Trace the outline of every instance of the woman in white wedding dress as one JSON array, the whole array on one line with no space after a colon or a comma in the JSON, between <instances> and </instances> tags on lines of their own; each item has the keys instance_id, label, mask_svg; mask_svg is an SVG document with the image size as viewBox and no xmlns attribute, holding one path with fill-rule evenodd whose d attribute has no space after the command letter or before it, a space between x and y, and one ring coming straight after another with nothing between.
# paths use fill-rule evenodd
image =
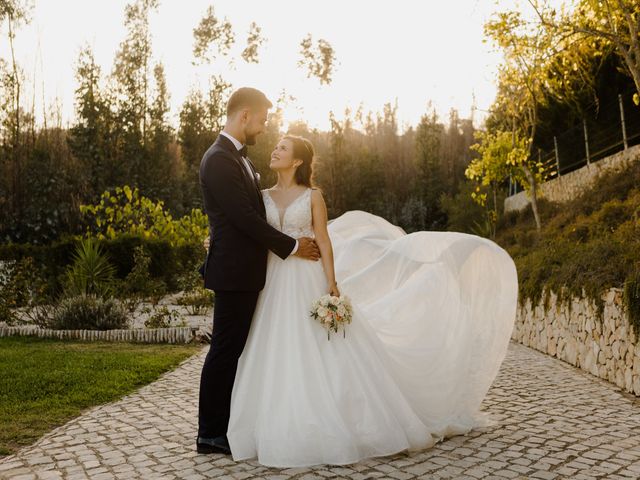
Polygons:
<instances>
[{"instance_id":1,"label":"woman in white wedding dress","mask_svg":"<svg viewBox=\"0 0 640 480\"><path fill-rule=\"evenodd\" d=\"M269 252L266 285L258 300L249 336L237 368L227 435L234 460L257 458L261 464L278 467L295 467L319 464L350 464L364 458L426 448L448 436L465 433L481 422L479 409L506 353L515 317L517 298L517 277L512 258L494 242L476 236L450 232L420 232L408 234L379 217L359 211L348 212L327 225L326 209L321 192L311 188L312 145L302 137L284 136L272 154L271 168L278 173L278 184L263 193L269 223L292 237L315 236L323 257L318 263L291 256L284 260ZM346 326L346 337L334 333L328 341L326 329L309 316L313 301L327 293L348 295L355 309L352 323Z\"/></svg>"}]
</instances>

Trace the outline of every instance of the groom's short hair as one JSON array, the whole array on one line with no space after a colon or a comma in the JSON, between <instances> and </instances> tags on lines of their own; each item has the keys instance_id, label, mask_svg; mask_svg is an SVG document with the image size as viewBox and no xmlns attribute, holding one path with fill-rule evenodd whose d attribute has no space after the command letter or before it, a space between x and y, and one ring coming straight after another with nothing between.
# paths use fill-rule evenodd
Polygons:
<instances>
[{"instance_id":1,"label":"groom's short hair","mask_svg":"<svg viewBox=\"0 0 640 480\"><path fill-rule=\"evenodd\" d=\"M242 87L232 93L227 104L227 116L231 116L238 111L244 108L249 108L253 110L261 108L272 108L273 104L262 91L249 87Z\"/></svg>"}]
</instances>

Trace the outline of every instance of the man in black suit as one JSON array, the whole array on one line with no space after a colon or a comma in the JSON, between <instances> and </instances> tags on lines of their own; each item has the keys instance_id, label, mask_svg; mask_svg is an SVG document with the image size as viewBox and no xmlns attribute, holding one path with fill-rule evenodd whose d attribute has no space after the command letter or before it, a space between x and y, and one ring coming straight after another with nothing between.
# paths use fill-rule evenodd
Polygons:
<instances>
[{"instance_id":1,"label":"man in black suit","mask_svg":"<svg viewBox=\"0 0 640 480\"><path fill-rule=\"evenodd\" d=\"M312 260L318 260L319 252L316 243L310 238L293 239L267 224L265 208L255 169L246 155L246 145L254 145L256 136L264 131L268 112L272 104L261 91L250 88L240 88L231 95L227 107L227 120L223 131L204 155L200 165L199 175L205 210L208 216L210 228L210 246L203 269L205 287L215 291L215 304L211 345L202 370L199 400L199 425L197 443L197 453L230 453L226 433L229 419L231 395L238 361L244 347L259 294L265 283L268 249L284 259L293 254Z\"/></svg>"}]
</instances>

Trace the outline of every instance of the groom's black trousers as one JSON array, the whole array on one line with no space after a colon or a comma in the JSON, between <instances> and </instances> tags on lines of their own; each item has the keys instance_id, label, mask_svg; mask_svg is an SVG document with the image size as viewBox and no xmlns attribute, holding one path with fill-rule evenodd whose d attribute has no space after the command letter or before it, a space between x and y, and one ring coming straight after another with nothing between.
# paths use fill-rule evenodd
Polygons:
<instances>
[{"instance_id":1,"label":"groom's black trousers","mask_svg":"<svg viewBox=\"0 0 640 480\"><path fill-rule=\"evenodd\" d=\"M226 435L230 413L231 394L235 378L238 360L244 348L248 335L259 292L221 291L216 291L212 335L210 348L205 360L201 377L199 400L199 428L198 437L213 438Z\"/></svg>"}]
</instances>

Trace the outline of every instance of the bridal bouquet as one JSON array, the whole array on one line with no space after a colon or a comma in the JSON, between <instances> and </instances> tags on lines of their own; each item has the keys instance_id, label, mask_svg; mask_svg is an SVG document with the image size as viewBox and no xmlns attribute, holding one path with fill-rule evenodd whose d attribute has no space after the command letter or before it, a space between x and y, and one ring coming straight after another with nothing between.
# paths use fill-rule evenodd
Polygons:
<instances>
[{"instance_id":1,"label":"bridal bouquet","mask_svg":"<svg viewBox=\"0 0 640 480\"><path fill-rule=\"evenodd\" d=\"M312 318L320 322L321 325L327 329L327 336L329 341L331 331L338 332L339 328L342 327L343 333L343 337L346 336L345 329L346 324L351 323L353 313L351 304L349 298L343 295L338 297L327 294L314 302L310 314Z\"/></svg>"}]
</instances>

